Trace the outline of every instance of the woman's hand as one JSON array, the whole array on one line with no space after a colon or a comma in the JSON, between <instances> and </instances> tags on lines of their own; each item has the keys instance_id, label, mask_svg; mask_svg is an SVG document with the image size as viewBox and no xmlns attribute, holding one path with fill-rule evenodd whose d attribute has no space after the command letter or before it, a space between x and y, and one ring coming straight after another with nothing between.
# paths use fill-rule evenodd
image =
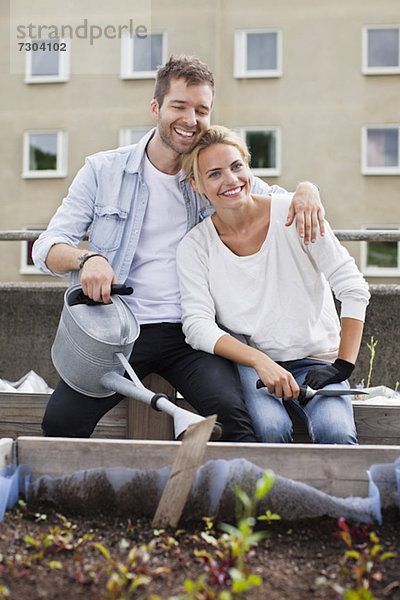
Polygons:
<instances>
[{"instance_id":1,"label":"woman's hand","mask_svg":"<svg viewBox=\"0 0 400 600\"><path fill-rule=\"evenodd\" d=\"M336 359L334 363L332 364L327 363L325 366L321 365L310 369L305 377L304 384L316 390L320 389L329 384L341 382L348 379L354 370L354 364L351 363L342 359Z\"/></svg>"},{"instance_id":2,"label":"woman's hand","mask_svg":"<svg viewBox=\"0 0 400 600\"><path fill-rule=\"evenodd\" d=\"M318 225L320 231L320 235L324 236L324 208L321 202L319 192L317 186L309 182L303 182L298 184L289 209L286 226L290 226L296 217L297 230L300 237L304 238L304 242L307 246L311 240L312 243L316 241Z\"/></svg>"},{"instance_id":3,"label":"woman's hand","mask_svg":"<svg viewBox=\"0 0 400 600\"><path fill-rule=\"evenodd\" d=\"M268 389L269 393L285 400L289 400L296 399L299 394L299 387L293 375L267 356L264 353L257 361L254 366L257 373L264 384Z\"/></svg>"}]
</instances>

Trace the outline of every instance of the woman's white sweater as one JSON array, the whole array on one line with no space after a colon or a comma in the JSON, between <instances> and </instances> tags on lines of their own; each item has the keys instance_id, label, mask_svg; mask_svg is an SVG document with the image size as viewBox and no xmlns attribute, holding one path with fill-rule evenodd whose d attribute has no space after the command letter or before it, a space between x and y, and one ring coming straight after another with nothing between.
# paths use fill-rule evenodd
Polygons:
<instances>
[{"instance_id":1,"label":"woman's white sweater","mask_svg":"<svg viewBox=\"0 0 400 600\"><path fill-rule=\"evenodd\" d=\"M216 342L227 330L245 335L249 344L263 351L274 360L293 360L313 356L334 356L340 342L340 326L331 290L341 303L341 317L348 317L363 321L370 295L367 284L348 252L339 242L326 222L325 235L306 247L299 237L295 225L285 226L291 196L280 194L278 198L272 195L269 231L258 253L248 256L237 256L221 241L210 217L193 228L184 238L178 247L177 260L183 316L183 328L187 342L193 347L213 354Z\"/></svg>"}]
</instances>

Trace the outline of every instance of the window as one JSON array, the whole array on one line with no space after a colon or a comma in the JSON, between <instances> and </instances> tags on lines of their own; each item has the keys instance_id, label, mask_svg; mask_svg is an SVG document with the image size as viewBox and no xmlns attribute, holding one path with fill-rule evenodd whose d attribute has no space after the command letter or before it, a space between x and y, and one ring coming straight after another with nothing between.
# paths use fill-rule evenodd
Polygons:
<instances>
[{"instance_id":1,"label":"window","mask_svg":"<svg viewBox=\"0 0 400 600\"><path fill-rule=\"evenodd\" d=\"M41 83L64 82L69 80L70 70L70 39L29 39L30 51L26 51L25 79L25 83Z\"/></svg>"},{"instance_id":2,"label":"window","mask_svg":"<svg viewBox=\"0 0 400 600\"><path fill-rule=\"evenodd\" d=\"M24 135L23 164L23 171L22 176L25 178L44 178L65 177L67 174L67 133L63 131L27 131Z\"/></svg>"},{"instance_id":3,"label":"window","mask_svg":"<svg viewBox=\"0 0 400 600\"><path fill-rule=\"evenodd\" d=\"M276 127L248 127L239 129L238 134L245 140L251 155L251 169L254 174L260 176L279 176L281 173L281 135L280 128Z\"/></svg>"},{"instance_id":4,"label":"window","mask_svg":"<svg viewBox=\"0 0 400 600\"><path fill-rule=\"evenodd\" d=\"M373 241L361 242L361 269L364 274L368 276L393 277L400 277L400 242L396 241ZM383 225L384 226L367 226L362 229L377 230L399 231L400 227Z\"/></svg>"},{"instance_id":5,"label":"window","mask_svg":"<svg viewBox=\"0 0 400 600\"><path fill-rule=\"evenodd\" d=\"M21 244L20 271L19 269L20 274L36 275L39 274L44 275L34 264L32 258L32 248L35 241L22 241ZM26 231L43 231L47 228L42 225L38 226L31 226L23 228Z\"/></svg>"},{"instance_id":6,"label":"window","mask_svg":"<svg viewBox=\"0 0 400 600\"><path fill-rule=\"evenodd\" d=\"M282 74L282 38L281 31L277 30L245 30L235 32L234 65L234 76L237 78L253 78L280 77Z\"/></svg>"},{"instance_id":7,"label":"window","mask_svg":"<svg viewBox=\"0 0 400 600\"><path fill-rule=\"evenodd\" d=\"M367 126L362 129L362 173L368 175L400 175L400 125L375 125L373 126Z\"/></svg>"},{"instance_id":8,"label":"window","mask_svg":"<svg viewBox=\"0 0 400 600\"><path fill-rule=\"evenodd\" d=\"M379 26L368 26L363 29L362 68L363 74L393 74L400 73L400 26L396 25L381 25Z\"/></svg>"},{"instance_id":9,"label":"window","mask_svg":"<svg viewBox=\"0 0 400 600\"><path fill-rule=\"evenodd\" d=\"M119 134L119 145L124 146L128 145L135 144L150 130L150 127L132 127L130 128L121 128Z\"/></svg>"},{"instance_id":10,"label":"window","mask_svg":"<svg viewBox=\"0 0 400 600\"><path fill-rule=\"evenodd\" d=\"M123 36L121 39L121 79L137 79L155 78L157 67L165 62L167 47L167 37L166 33L152 33L142 37L135 36L133 37Z\"/></svg>"}]
</instances>

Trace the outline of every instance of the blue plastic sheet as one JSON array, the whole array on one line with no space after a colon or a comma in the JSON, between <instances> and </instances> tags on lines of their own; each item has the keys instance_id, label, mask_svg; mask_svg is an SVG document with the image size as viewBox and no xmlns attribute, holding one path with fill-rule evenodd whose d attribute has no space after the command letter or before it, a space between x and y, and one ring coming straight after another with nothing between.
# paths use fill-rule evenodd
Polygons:
<instances>
[{"instance_id":1,"label":"blue plastic sheet","mask_svg":"<svg viewBox=\"0 0 400 600\"><path fill-rule=\"evenodd\" d=\"M87 514L103 510L140 516L153 516L168 478L170 466L157 470L143 470L124 468L100 468L76 472L59 478L41 477L30 484L30 465L17 466L10 466L0 471L0 522L4 517L5 510L14 507L20 495L33 502L42 501L52 502L61 510ZM293 519L326 515L382 523L382 508L393 506L400 508L400 457L393 463L372 465L368 471L369 483L368 496L340 498L328 495L303 483L275 475L275 484L260 506L262 511L269 509L280 514L282 518ZM212 515L227 520L234 515L235 505L234 485L250 485L259 479L263 472L261 468L243 459L230 460L220 460L209 461L199 468L182 519Z\"/></svg>"},{"instance_id":2,"label":"blue plastic sheet","mask_svg":"<svg viewBox=\"0 0 400 600\"><path fill-rule=\"evenodd\" d=\"M45 476L34 481L29 489L29 500L35 502L51 502L61 510L87 514L104 511L139 516L153 516L168 478L170 467L157 470L143 470L114 467L83 470L57 478ZM400 458L393 463L372 465L368 472L369 482L368 496L364 497L337 497L329 495L304 483L285 478L275 474L275 484L266 497L258 504L262 513L268 509L289 520L322 516L341 517L362 521L382 522L382 509L392 506L400 507ZM263 474L263 468L240 458L232 460L210 460L199 468L182 516L182 520L212 516L220 520L228 521L235 517L236 502L234 489L236 485L250 489Z\"/></svg>"},{"instance_id":3,"label":"blue plastic sheet","mask_svg":"<svg viewBox=\"0 0 400 600\"><path fill-rule=\"evenodd\" d=\"M29 465L20 465L18 466L10 465L0 471L0 521L2 521L6 510L13 508L18 501L21 492L26 498L28 490L31 470Z\"/></svg>"}]
</instances>

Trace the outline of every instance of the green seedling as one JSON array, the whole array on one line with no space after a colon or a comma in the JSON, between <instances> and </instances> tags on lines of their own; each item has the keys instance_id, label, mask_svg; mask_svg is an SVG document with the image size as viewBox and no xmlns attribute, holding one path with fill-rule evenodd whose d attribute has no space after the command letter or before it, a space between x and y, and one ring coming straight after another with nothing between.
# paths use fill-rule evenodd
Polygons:
<instances>
[{"instance_id":1,"label":"green seedling","mask_svg":"<svg viewBox=\"0 0 400 600\"><path fill-rule=\"evenodd\" d=\"M127 523L126 528L126 532L129 534L134 534L135 529L131 519L129 517Z\"/></svg>"},{"instance_id":2,"label":"green seedling","mask_svg":"<svg viewBox=\"0 0 400 600\"><path fill-rule=\"evenodd\" d=\"M19 518L20 517L21 518L25 516L27 512L27 504L23 499L19 499L16 506L16 512ZM0 597L1 599L1 595Z\"/></svg>"},{"instance_id":3,"label":"green seedling","mask_svg":"<svg viewBox=\"0 0 400 600\"><path fill-rule=\"evenodd\" d=\"M155 543L154 539L148 546L144 545L139 547L133 546L130 550L125 560L117 560L113 559L109 551L101 544L94 542L93 546L98 549L101 554L104 562L93 567L86 565L84 573L81 573L77 580L82 583L87 583L88 579L93 583L100 584L105 580L104 589L100 591L99 600L128 600L139 597L138 594L149 586L153 578L169 571L167 567L160 567L152 569L150 563L151 553L154 549Z\"/></svg>"},{"instance_id":4,"label":"green seedling","mask_svg":"<svg viewBox=\"0 0 400 600\"><path fill-rule=\"evenodd\" d=\"M371 385L372 374L373 370L373 366L376 355L375 349L378 342L378 340L374 340L373 336L370 337L370 343L367 343L367 346L370 351L370 355L369 368L366 385L365 383L365 379L363 378L360 383L355 387L362 388L369 388ZM398 396L399 392L399 388L400 382L396 380L394 391Z\"/></svg>"},{"instance_id":5,"label":"green seedling","mask_svg":"<svg viewBox=\"0 0 400 600\"><path fill-rule=\"evenodd\" d=\"M372 335L371 337L370 344L367 344L368 349L369 347L370 353L370 359L368 376L367 381L367 386L365 387L369 388L370 386L373 368L373 365L375 357L375 348L378 342L378 340L374 341L374 339Z\"/></svg>"},{"instance_id":6,"label":"green seedling","mask_svg":"<svg viewBox=\"0 0 400 600\"><path fill-rule=\"evenodd\" d=\"M165 550L170 551L174 549L179 548L179 544L177 540L173 537L168 535L164 528L159 530L154 530L153 533L158 539L158 546Z\"/></svg>"},{"instance_id":7,"label":"green seedling","mask_svg":"<svg viewBox=\"0 0 400 600\"><path fill-rule=\"evenodd\" d=\"M264 520L265 521L270 525L272 521L280 520L281 518L279 514L273 513L268 509L269 510L266 510L265 514L261 515L257 517L260 521Z\"/></svg>"},{"instance_id":8,"label":"green seedling","mask_svg":"<svg viewBox=\"0 0 400 600\"><path fill-rule=\"evenodd\" d=\"M168 554L176 556L177 560L178 567L184 567L184 562L181 550L179 543L176 538L169 535L164 529L160 529L153 532L156 537L155 544L156 548L164 552L168 552ZM179 536L184 530L178 530L175 532L175 536Z\"/></svg>"},{"instance_id":9,"label":"green seedling","mask_svg":"<svg viewBox=\"0 0 400 600\"><path fill-rule=\"evenodd\" d=\"M203 517L202 520L204 521L205 525L205 531L210 533L211 535L215 535L214 522L214 517Z\"/></svg>"},{"instance_id":10,"label":"green seedling","mask_svg":"<svg viewBox=\"0 0 400 600\"><path fill-rule=\"evenodd\" d=\"M41 562L46 556L51 556L62 551L75 551L83 544L92 537L88 534L77 538L75 536L76 525L69 521L62 515L56 515L62 520L62 526L50 527L48 533L41 533L37 539L31 536L27 536L23 539L29 547L33 547L35 551L32 561Z\"/></svg>"},{"instance_id":11,"label":"green seedling","mask_svg":"<svg viewBox=\"0 0 400 600\"><path fill-rule=\"evenodd\" d=\"M350 578L352 582L352 587L345 588L335 585L334 588L343 600L378 600L370 590L372 581L380 581L382 576L379 570L378 566L386 560L395 557L395 554L391 552L382 552L382 547L379 543L379 539L375 532L370 530L370 524L356 525L351 531L345 520L342 518L337 522L341 530L333 534L343 541L347 549L340 562L342 572Z\"/></svg>"},{"instance_id":12,"label":"green seedling","mask_svg":"<svg viewBox=\"0 0 400 600\"><path fill-rule=\"evenodd\" d=\"M11 599L11 593L8 587L4 585L0 585L0 600L6 600Z\"/></svg>"},{"instance_id":13,"label":"green seedling","mask_svg":"<svg viewBox=\"0 0 400 600\"><path fill-rule=\"evenodd\" d=\"M370 341L370 343L367 343L367 346L370 351L369 369L367 378L367 382L365 385L365 380L364 377L358 387L364 388L368 388L370 387L373 369L373 365L376 353L375 349L378 342L378 340L374 340L373 336L371 336Z\"/></svg>"},{"instance_id":14,"label":"green seedling","mask_svg":"<svg viewBox=\"0 0 400 600\"><path fill-rule=\"evenodd\" d=\"M47 520L47 516L48 515L37 512L36 514L35 512L35 521L38 522L45 521Z\"/></svg>"},{"instance_id":15,"label":"green seedling","mask_svg":"<svg viewBox=\"0 0 400 600\"><path fill-rule=\"evenodd\" d=\"M12 579L16 579L24 576L28 574L31 563L30 559L26 555L22 555L18 553L12 559L3 557L3 555L0 555L0 574L3 578ZM1 594L0 597L1 600Z\"/></svg>"},{"instance_id":16,"label":"green seedling","mask_svg":"<svg viewBox=\"0 0 400 600\"><path fill-rule=\"evenodd\" d=\"M255 517L257 504L271 489L275 481L274 475L269 471L265 471L263 475L256 483L254 492L251 496L238 486L234 488L236 500L237 516L237 526L223 523L219 526L223 533L218 539L215 535L213 519L205 519L205 530L201 535L202 540L206 542L208 548L195 551L195 556L203 560L206 567L206 574L202 574L196 581L186 580L185 584L186 594L178 596L177 600L230 600L241 598L245 592L262 583L261 577L251 574L246 564L246 558L251 547L255 545L267 535L265 531L254 532L254 529L257 521ZM268 512L264 515L272 519L272 513Z\"/></svg>"}]
</instances>

